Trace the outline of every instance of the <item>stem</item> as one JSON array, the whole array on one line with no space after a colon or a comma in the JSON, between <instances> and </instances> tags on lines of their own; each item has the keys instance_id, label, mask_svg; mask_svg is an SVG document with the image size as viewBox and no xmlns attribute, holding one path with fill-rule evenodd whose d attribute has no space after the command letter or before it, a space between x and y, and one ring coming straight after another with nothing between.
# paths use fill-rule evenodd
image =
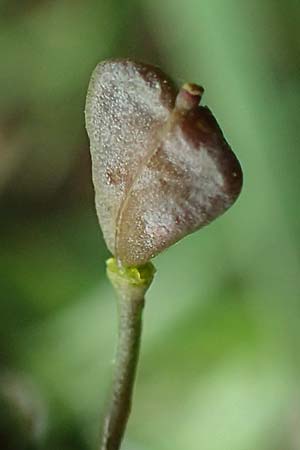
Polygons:
<instances>
[{"instance_id":1,"label":"stem","mask_svg":"<svg viewBox=\"0 0 300 450\"><path fill-rule=\"evenodd\" d=\"M153 265L150 262L143 266L131 268L119 267L115 259L112 258L107 261L107 274L118 296L118 305L119 327L118 340L111 400L105 420L101 446L101 450L118 450L122 440L131 408L132 395L139 353L142 325L142 314L144 303L144 296L152 281L155 270Z\"/></svg>"}]
</instances>

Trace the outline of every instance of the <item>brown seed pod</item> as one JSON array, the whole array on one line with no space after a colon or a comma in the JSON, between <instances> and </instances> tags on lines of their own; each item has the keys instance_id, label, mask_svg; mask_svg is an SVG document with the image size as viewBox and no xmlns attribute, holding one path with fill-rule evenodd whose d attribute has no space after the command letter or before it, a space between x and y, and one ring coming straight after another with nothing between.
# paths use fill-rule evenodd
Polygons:
<instances>
[{"instance_id":1,"label":"brown seed pod","mask_svg":"<svg viewBox=\"0 0 300 450\"><path fill-rule=\"evenodd\" d=\"M87 95L86 110L86 126L90 140L97 213L107 246L116 258L125 266L137 266L145 263L175 242L207 224L227 210L239 195L242 185L242 171L238 161L225 140L221 130L209 109L199 105L203 91L203 87L193 84L184 84L178 92L169 78L159 68L129 60L109 60L98 64L92 75Z\"/></svg>"}]
</instances>

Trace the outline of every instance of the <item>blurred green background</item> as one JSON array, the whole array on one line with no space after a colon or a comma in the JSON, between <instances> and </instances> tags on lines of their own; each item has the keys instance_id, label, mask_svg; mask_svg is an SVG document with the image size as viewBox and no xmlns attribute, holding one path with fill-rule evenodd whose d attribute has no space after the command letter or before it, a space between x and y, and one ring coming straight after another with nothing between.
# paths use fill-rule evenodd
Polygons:
<instances>
[{"instance_id":1,"label":"blurred green background","mask_svg":"<svg viewBox=\"0 0 300 450\"><path fill-rule=\"evenodd\" d=\"M110 384L117 329L114 294L105 277L104 262L108 255L100 233L94 209L88 142L84 127L84 102L90 75L98 61L112 57L130 57L159 65L180 83L187 81L200 82L206 89L204 100L214 112L227 138L241 161L245 176L244 189L238 202L227 214L205 229L187 238L156 258L157 275L147 299L142 350L133 410L123 448L133 450L300 450L299 319L300 263L299 153L300 123L300 5L298 0L116 0L2 1L0 5L0 362L0 448L4 450L42 449L51 450L95 450Z\"/></svg>"}]
</instances>

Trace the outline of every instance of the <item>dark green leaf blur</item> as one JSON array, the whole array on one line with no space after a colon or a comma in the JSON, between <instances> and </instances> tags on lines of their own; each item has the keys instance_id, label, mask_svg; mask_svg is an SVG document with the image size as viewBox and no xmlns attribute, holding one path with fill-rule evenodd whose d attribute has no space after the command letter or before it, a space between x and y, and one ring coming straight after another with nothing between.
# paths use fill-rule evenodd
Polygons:
<instances>
[{"instance_id":1,"label":"dark green leaf blur","mask_svg":"<svg viewBox=\"0 0 300 450\"><path fill-rule=\"evenodd\" d=\"M108 397L117 332L115 296L105 276L105 261L108 256L95 214L88 142L84 126L85 95L92 70L99 61L113 57L129 57L158 65L180 84L186 81L201 83L205 88L204 102L210 106L243 167L245 181L242 194L232 209L208 227L185 239L155 259L157 274L148 296L144 318L144 334L133 408L123 449L131 450L300 450L300 248L300 122L300 5L298 0L59 0L1 0L0 8L0 449L8 450L95 450Z\"/></svg>"}]
</instances>

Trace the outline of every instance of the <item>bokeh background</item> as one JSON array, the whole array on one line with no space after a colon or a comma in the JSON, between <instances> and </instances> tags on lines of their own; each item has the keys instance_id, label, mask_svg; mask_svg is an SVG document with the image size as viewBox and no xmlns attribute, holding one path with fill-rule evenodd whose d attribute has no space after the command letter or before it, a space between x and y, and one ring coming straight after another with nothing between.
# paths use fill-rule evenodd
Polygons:
<instances>
[{"instance_id":1,"label":"bokeh background","mask_svg":"<svg viewBox=\"0 0 300 450\"><path fill-rule=\"evenodd\" d=\"M189 81L200 82L206 89L204 100L212 109L243 166L245 181L241 197L230 211L207 228L187 238L156 258L157 275L147 299L142 350L133 410L123 448L130 450L300 450L299 322L300 304L299 244L300 240L299 176L300 100L300 6L298 0L91 0L29 1L1 0L0 5L0 411L0 449L95 450L109 389L117 328L114 294L105 277L105 260L108 256L98 225L94 208L88 142L84 127L84 102L90 75L98 61L112 57L130 57L159 65L179 82Z\"/></svg>"}]
</instances>

